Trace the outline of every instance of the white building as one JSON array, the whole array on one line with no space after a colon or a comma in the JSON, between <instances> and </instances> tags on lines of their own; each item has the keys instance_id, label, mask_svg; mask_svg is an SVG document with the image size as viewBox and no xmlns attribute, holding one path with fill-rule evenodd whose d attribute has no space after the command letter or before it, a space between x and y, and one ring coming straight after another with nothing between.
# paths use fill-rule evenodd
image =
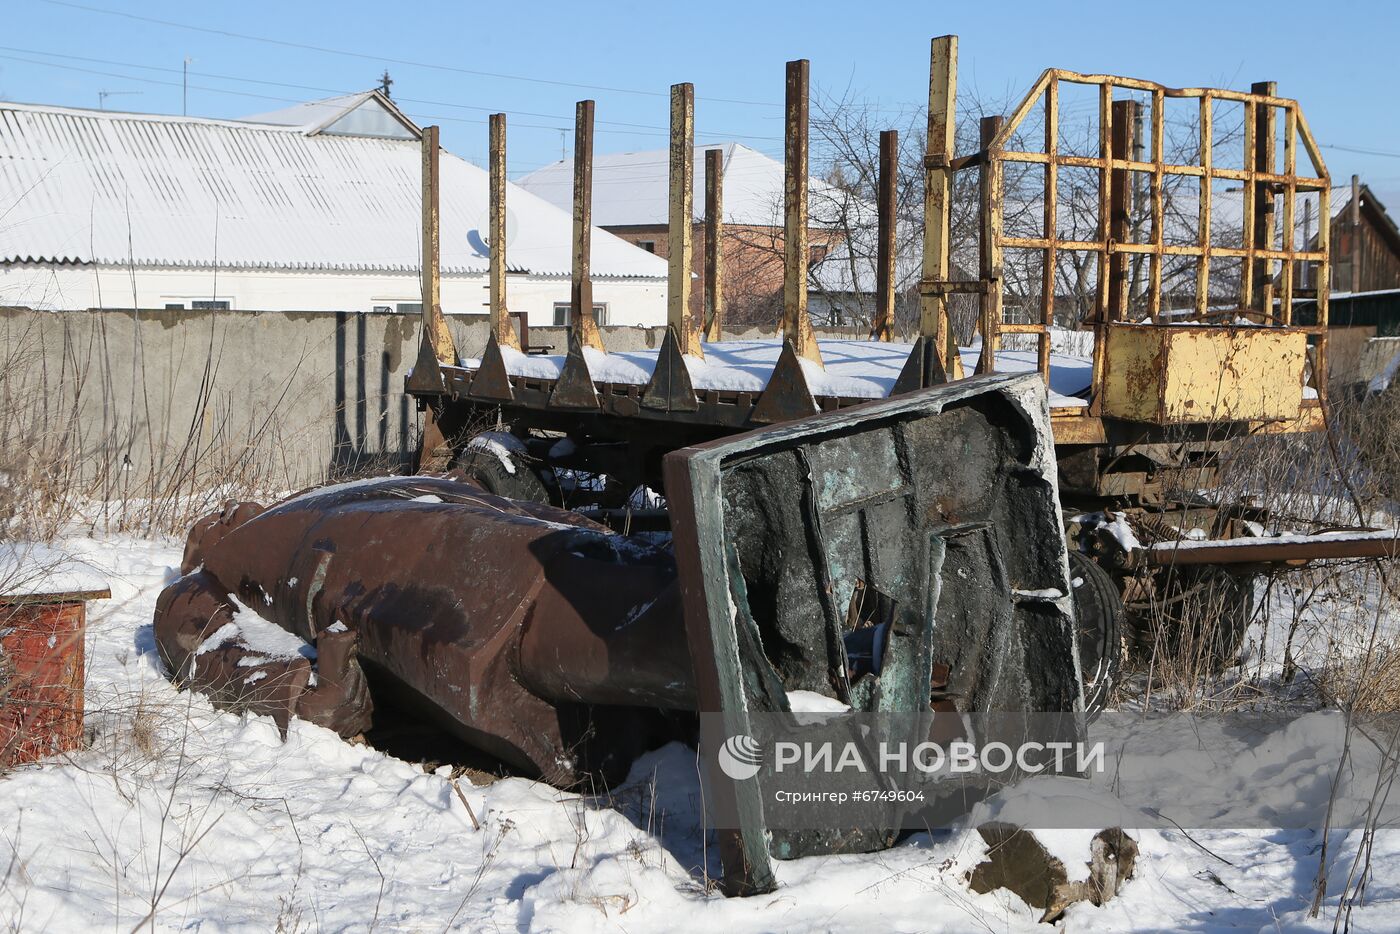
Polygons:
<instances>
[{"instance_id":1,"label":"white building","mask_svg":"<svg viewBox=\"0 0 1400 934\"><path fill-rule=\"evenodd\" d=\"M421 255L420 130L381 93L372 91L309 103L237 121L0 103L0 304L59 310L93 308L220 308L256 310L355 311L418 310ZM531 325L553 325L570 298L571 218L568 213L512 184L507 193L508 308L528 313ZM487 311L488 173L445 151L441 159L441 253L443 306L449 314ZM595 227L592 244L594 294L602 324L658 325L666 319L666 262Z\"/></svg>"}]
</instances>

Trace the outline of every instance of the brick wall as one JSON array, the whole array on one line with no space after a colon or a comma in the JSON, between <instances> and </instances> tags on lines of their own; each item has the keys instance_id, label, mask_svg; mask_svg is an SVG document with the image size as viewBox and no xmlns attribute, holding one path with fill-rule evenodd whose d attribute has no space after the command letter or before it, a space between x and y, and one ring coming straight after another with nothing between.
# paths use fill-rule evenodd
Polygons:
<instances>
[{"instance_id":1,"label":"brick wall","mask_svg":"<svg viewBox=\"0 0 1400 934\"><path fill-rule=\"evenodd\" d=\"M723 262L724 266L726 319L748 323L759 321L770 323L776 319L776 309L780 307L783 282L783 231L781 227L726 224L724 230ZM667 257L670 253L669 228L665 225L608 226L610 232L636 245L650 243L657 256ZM696 223L693 236L691 311L697 316L703 312L705 231L704 224ZM810 228L808 236L814 259L819 259L839 241L839 235L826 229Z\"/></svg>"}]
</instances>

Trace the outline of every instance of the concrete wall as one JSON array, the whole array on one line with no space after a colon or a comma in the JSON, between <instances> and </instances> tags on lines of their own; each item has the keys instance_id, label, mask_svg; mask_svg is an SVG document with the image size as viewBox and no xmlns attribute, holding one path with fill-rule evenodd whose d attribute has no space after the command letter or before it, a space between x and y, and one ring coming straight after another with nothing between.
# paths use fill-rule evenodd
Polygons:
<instances>
[{"instance_id":1,"label":"concrete wall","mask_svg":"<svg viewBox=\"0 0 1400 934\"><path fill-rule=\"evenodd\" d=\"M1377 328L1373 326L1333 326L1328 329L1327 352L1328 375L1330 381L1347 384L1370 379L1362 374L1362 356L1369 341L1376 337Z\"/></svg>"},{"instance_id":2,"label":"concrete wall","mask_svg":"<svg viewBox=\"0 0 1400 934\"><path fill-rule=\"evenodd\" d=\"M402 392L404 378L417 356L420 316L338 312L118 310L52 312L0 306L0 360L8 361L0 378L0 443L12 450L56 450L89 481L84 493L103 499L165 495L164 485L178 480L188 490L232 480L245 488L294 489L375 467L406 469L417 449L420 419L411 399ZM461 356L479 357L490 329L485 315L456 315L448 320ZM614 351L659 349L665 328L603 327L605 344ZM565 352L567 328L531 327L530 344ZM774 338L772 333L757 330L725 335L729 339ZM864 336L822 329L822 337ZM58 433L43 447L35 439L44 433Z\"/></svg>"},{"instance_id":3,"label":"concrete wall","mask_svg":"<svg viewBox=\"0 0 1400 934\"><path fill-rule=\"evenodd\" d=\"M331 312L113 311L44 312L23 308L0 308L0 359L13 361L0 377L0 444L33 445L36 430L62 432L62 449L106 494L135 496L175 474L188 475L193 483L254 476L261 485L290 490L371 466L407 467L417 446L420 418L401 386L417 352L419 317L414 315ZM489 331L485 315L452 316L448 322L462 356L480 356ZM608 345L617 350L659 347L664 329L608 326L603 331ZM532 342L567 347L565 328L531 328Z\"/></svg>"},{"instance_id":4,"label":"concrete wall","mask_svg":"<svg viewBox=\"0 0 1400 934\"><path fill-rule=\"evenodd\" d=\"M76 310L96 308L163 308L168 304L184 304L216 298L228 302L231 309L370 312L376 307L419 302L421 291L418 274L295 272L263 270L127 268L108 266L57 266L49 264L0 265L0 304L49 310ZM667 286L663 279L594 279L595 302L606 304L608 324L634 326L661 326L665 322ZM508 308L527 313L531 326L553 325L555 303L570 301L570 280L512 274L507 282ZM443 276L442 289L444 310L449 314L486 313L489 299L486 275Z\"/></svg>"},{"instance_id":5,"label":"concrete wall","mask_svg":"<svg viewBox=\"0 0 1400 934\"><path fill-rule=\"evenodd\" d=\"M1364 386L1381 377L1382 384L1378 389L1392 384L1395 372L1390 366L1400 355L1400 337L1378 337L1368 340L1359 356L1357 372L1360 384Z\"/></svg>"}]
</instances>

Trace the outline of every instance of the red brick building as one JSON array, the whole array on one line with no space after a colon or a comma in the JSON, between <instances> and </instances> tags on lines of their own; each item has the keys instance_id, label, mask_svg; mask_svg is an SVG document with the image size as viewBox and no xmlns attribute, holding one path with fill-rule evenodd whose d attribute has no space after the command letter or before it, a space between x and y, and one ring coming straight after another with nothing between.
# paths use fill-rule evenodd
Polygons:
<instances>
[{"instance_id":1,"label":"red brick building","mask_svg":"<svg viewBox=\"0 0 1400 934\"><path fill-rule=\"evenodd\" d=\"M723 244L726 320L735 324L767 322L780 306L783 272L783 163L738 142L695 147L692 308L698 313L702 308L705 239L704 220L704 152L714 148L723 151ZM598 155L593 160L593 224L664 258L670 253L668 213L669 177L668 151L658 150ZM817 179L811 179L809 197L811 262L818 262L841 238L842 218L850 199L843 192ZM572 161L560 161L524 176L516 184L565 210L572 210Z\"/></svg>"}]
</instances>

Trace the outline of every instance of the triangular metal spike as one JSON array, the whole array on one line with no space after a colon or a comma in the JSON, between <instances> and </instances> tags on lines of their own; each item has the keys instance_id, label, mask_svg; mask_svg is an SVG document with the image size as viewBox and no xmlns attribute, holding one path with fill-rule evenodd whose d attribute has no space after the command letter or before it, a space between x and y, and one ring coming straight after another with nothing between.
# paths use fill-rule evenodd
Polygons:
<instances>
[{"instance_id":1,"label":"triangular metal spike","mask_svg":"<svg viewBox=\"0 0 1400 934\"><path fill-rule=\"evenodd\" d=\"M577 334L571 330L567 357L548 404L552 408L581 409L601 409L592 377Z\"/></svg>"},{"instance_id":2,"label":"triangular metal spike","mask_svg":"<svg viewBox=\"0 0 1400 934\"><path fill-rule=\"evenodd\" d=\"M817 414L818 410L799 358L791 341L785 341L783 349L765 388L750 416L751 421L760 424L770 424Z\"/></svg>"},{"instance_id":3,"label":"triangular metal spike","mask_svg":"<svg viewBox=\"0 0 1400 934\"><path fill-rule=\"evenodd\" d=\"M684 358L680 351L680 342L675 329L668 326L656 363L652 377L645 390L640 405L650 409L662 411L698 411L699 405Z\"/></svg>"},{"instance_id":4,"label":"triangular metal spike","mask_svg":"<svg viewBox=\"0 0 1400 934\"><path fill-rule=\"evenodd\" d=\"M428 340L424 336L421 340L417 358L413 368L405 382L405 391L420 393L446 393L446 387L437 357Z\"/></svg>"},{"instance_id":5,"label":"triangular metal spike","mask_svg":"<svg viewBox=\"0 0 1400 934\"><path fill-rule=\"evenodd\" d=\"M937 351L934 341L921 335L914 345L891 391L891 396L948 382L941 355Z\"/></svg>"},{"instance_id":6,"label":"triangular metal spike","mask_svg":"<svg viewBox=\"0 0 1400 934\"><path fill-rule=\"evenodd\" d=\"M470 398L483 400L508 402L514 400L514 396L500 346L494 333L489 338L478 369L472 379L468 392Z\"/></svg>"}]
</instances>

